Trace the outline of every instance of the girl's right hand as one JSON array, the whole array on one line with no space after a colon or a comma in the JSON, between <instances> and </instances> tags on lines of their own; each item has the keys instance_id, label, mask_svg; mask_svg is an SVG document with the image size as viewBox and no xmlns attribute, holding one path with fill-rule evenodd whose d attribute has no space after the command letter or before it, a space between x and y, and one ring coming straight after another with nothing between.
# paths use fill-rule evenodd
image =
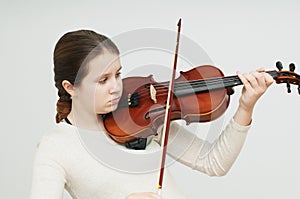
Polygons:
<instances>
[{"instance_id":1,"label":"girl's right hand","mask_svg":"<svg viewBox=\"0 0 300 199\"><path fill-rule=\"evenodd\" d=\"M127 196L125 199L164 199L161 196L155 193L151 192L143 192L139 193L133 193Z\"/></svg>"}]
</instances>

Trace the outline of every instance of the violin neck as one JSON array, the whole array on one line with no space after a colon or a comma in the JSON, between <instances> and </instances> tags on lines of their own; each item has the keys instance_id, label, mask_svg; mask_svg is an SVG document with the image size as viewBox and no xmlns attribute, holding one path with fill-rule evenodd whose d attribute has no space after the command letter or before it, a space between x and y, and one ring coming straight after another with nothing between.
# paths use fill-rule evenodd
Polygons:
<instances>
[{"instance_id":1,"label":"violin neck","mask_svg":"<svg viewBox=\"0 0 300 199\"><path fill-rule=\"evenodd\" d=\"M241 85L243 84L240 79L237 75L232 76L222 77L203 79L199 80L195 80L184 83L182 82L176 82L175 84L174 93L176 97L178 97L197 93L204 92L205 92L227 88L231 88L235 86ZM267 71L265 72L269 74L275 79L276 79L278 75L278 73L275 69L271 71Z\"/></svg>"}]
</instances>

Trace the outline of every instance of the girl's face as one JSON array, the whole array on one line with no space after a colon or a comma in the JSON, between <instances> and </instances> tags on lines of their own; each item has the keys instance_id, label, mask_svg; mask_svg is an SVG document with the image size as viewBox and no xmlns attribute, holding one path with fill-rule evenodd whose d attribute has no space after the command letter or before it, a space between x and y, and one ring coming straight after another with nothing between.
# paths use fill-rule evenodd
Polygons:
<instances>
[{"instance_id":1,"label":"girl's face","mask_svg":"<svg viewBox=\"0 0 300 199\"><path fill-rule=\"evenodd\" d=\"M121 66L120 61L118 55L107 52L97 56L91 60L88 64L88 73L82 80L81 84L76 89L76 97L77 103L80 107L80 109L84 108L92 113L101 114L105 114L115 110L122 94L122 80L120 74Z\"/></svg>"}]
</instances>

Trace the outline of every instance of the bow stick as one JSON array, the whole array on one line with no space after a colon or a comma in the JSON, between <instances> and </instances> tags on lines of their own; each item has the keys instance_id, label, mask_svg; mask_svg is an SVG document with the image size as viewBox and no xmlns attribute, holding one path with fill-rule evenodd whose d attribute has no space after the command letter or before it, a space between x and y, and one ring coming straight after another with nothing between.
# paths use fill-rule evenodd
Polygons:
<instances>
[{"instance_id":1,"label":"bow stick","mask_svg":"<svg viewBox=\"0 0 300 199\"><path fill-rule=\"evenodd\" d=\"M170 119L171 113L171 107L173 102L174 90L174 83L176 71L177 62L179 45L179 41L181 26L181 20L180 18L177 25L178 27L177 34L176 47L175 51L173 68L169 85L167 102L166 105L166 111L164 120L163 135L162 133L163 138L162 139L162 151L161 164L159 176L158 189L158 194L161 195L162 186L163 182L164 171L165 163L167 148L169 132L170 123L171 117Z\"/></svg>"}]
</instances>

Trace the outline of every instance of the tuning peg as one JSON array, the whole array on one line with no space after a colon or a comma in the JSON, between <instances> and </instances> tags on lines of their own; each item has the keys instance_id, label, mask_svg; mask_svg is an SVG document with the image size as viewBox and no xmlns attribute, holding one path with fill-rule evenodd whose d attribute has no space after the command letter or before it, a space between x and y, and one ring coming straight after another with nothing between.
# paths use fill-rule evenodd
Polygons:
<instances>
[{"instance_id":1,"label":"tuning peg","mask_svg":"<svg viewBox=\"0 0 300 199\"><path fill-rule=\"evenodd\" d=\"M276 66L280 72L283 68L283 66L281 62L279 61L277 61L276 64Z\"/></svg>"},{"instance_id":2,"label":"tuning peg","mask_svg":"<svg viewBox=\"0 0 300 199\"><path fill-rule=\"evenodd\" d=\"M295 64L294 63L290 63L289 66L289 70L292 72L296 71L295 70Z\"/></svg>"},{"instance_id":3,"label":"tuning peg","mask_svg":"<svg viewBox=\"0 0 300 199\"><path fill-rule=\"evenodd\" d=\"M298 85L298 93L300 96L300 82Z\"/></svg>"},{"instance_id":4,"label":"tuning peg","mask_svg":"<svg viewBox=\"0 0 300 199\"><path fill-rule=\"evenodd\" d=\"M287 92L290 93L291 93L290 84L289 80L288 79L286 83L287 85Z\"/></svg>"}]
</instances>

